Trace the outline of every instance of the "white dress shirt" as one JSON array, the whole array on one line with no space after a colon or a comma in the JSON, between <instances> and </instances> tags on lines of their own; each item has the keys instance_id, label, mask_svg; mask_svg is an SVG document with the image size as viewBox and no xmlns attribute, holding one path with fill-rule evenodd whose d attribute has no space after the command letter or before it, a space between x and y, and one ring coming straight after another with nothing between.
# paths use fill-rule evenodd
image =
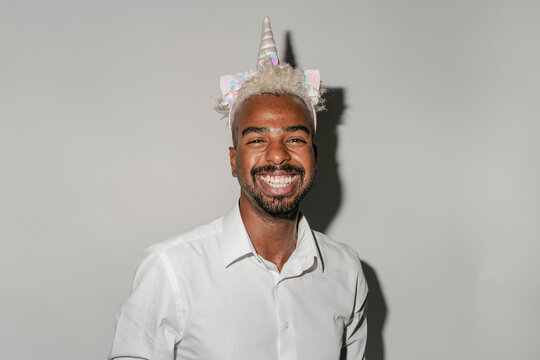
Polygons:
<instances>
[{"instance_id":1,"label":"white dress shirt","mask_svg":"<svg viewBox=\"0 0 540 360\"><path fill-rule=\"evenodd\" d=\"M346 245L336 242L323 234L312 231L304 217L299 221L297 246L280 273L275 265L261 258L254 250L236 205L225 216L166 242L148 248L137 268L130 296L118 310L115 336L110 359L187 360L314 360L363 359L367 333L365 314L367 287L357 253Z\"/></svg>"}]
</instances>

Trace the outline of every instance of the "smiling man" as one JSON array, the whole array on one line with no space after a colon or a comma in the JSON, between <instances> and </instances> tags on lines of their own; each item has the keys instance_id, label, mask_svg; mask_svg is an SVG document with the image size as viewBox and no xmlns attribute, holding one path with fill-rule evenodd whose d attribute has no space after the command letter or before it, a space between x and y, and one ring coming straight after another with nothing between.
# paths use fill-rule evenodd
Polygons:
<instances>
[{"instance_id":1,"label":"smiling man","mask_svg":"<svg viewBox=\"0 0 540 360\"><path fill-rule=\"evenodd\" d=\"M247 99L236 113L236 147L229 148L232 173L238 179L241 189L239 208L245 226L257 253L263 258L276 265L280 272L296 246L297 226L300 202L312 186L316 172L315 147L312 141L312 128L309 111L299 98L288 94L260 94Z\"/></svg>"},{"instance_id":2,"label":"smiling man","mask_svg":"<svg viewBox=\"0 0 540 360\"><path fill-rule=\"evenodd\" d=\"M217 109L228 115L233 143L229 150L232 175L238 179L241 191L239 200L226 215L212 222L147 249L137 269L131 293L118 312L115 338L110 358L115 359L260 360L291 359L363 359L367 333L365 314L367 288L358 256L351 248L311 229L300 211L300 203L313 184L316 173L316 111L321 109L318 71L304 71L279 63L268 18L264 19L257 71L222 77L221 86L224 97Z\"/></svg>"}]
</instances>

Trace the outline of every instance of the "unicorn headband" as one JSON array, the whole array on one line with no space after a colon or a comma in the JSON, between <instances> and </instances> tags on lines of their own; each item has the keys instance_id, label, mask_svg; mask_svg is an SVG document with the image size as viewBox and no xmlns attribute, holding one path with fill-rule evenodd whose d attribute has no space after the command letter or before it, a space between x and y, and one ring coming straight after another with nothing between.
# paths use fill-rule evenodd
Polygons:
<instances>
[{"instance_id":1,"label":"unicorn headband","mask_svg":"<svg viewBox=\"0 0 540 360\"><path fill-rule=\"evenodd\" d=\"M264 93L282 93L289 94L299 97L312 112L314 131L316 131L317 121L316 112L324 108L320 100L322 90L320 86L320 75L318 70L308 70L294 69L288 64L280 64L274 40L269 18L265 17L263 21L261 40L258 57L257 70L230 75L221 76L220 85L223 97L216 109L228 117L228 125L232 136L232 120L234 112L243 101L252 96Z\"/></svg>"}]
</instances>

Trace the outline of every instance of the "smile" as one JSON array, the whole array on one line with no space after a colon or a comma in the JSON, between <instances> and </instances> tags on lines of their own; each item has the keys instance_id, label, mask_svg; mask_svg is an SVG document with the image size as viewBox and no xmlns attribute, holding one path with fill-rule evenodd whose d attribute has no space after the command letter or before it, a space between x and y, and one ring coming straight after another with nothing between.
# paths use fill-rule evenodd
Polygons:
<instances>
[{"instance_id":1,"label":"smile","mask_svg":"<svg viewBox=\"0 0 540 360\"><path fill-rule=\"evenodd\" d=\"M299 175L290 176L292 175L272 176L266 175L268 176L260 176L260 179L273 188L283 188L291 184L298 176Z\"/></svg>"}]
</instances>

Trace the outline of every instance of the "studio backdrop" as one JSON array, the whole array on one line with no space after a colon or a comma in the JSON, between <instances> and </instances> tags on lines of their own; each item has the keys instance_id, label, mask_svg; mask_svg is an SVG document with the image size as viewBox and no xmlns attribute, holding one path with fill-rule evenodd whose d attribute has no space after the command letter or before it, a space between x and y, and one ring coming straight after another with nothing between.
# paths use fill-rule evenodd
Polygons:
<instances>
[{"instance_id":1,"label":"studio backdrop","mask_svg":"<svg viewBox=\"0 0 540 360\"><path fill-rule=\"evenodd\" d=\"M360 254L370 289L368 316L368 360L540 359L540 309L540 69L540 4L536 1L426 1L215 1L5 1L0 1L0 280L0 356L5 359L105 360L112 344L116 309L129 294L133 272L143 249L224 214L238 198L240 188L230 173L228 150L231 142L225 121L213 109L220 95L219 76L255 68L262 17L270 16L280 57L304 69L320 69L323 85L328 89L327 110L319 119L319 178L303 209L312 227L352 246Z\"/></svg>"}]
</instances>

